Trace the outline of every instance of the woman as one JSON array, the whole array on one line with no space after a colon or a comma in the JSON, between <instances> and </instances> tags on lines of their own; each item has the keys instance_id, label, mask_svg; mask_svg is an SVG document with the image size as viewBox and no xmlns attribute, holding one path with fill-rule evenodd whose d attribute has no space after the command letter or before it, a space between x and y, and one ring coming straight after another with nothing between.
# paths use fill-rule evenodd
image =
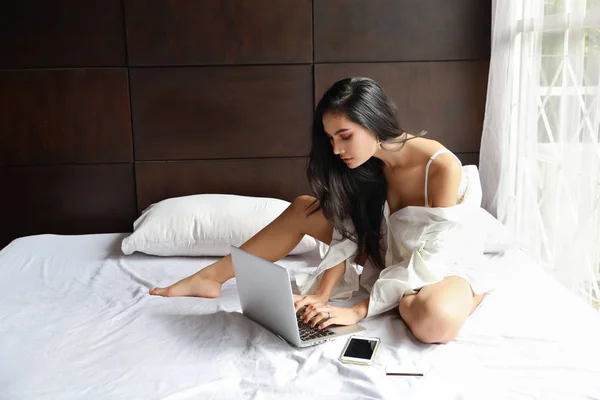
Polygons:
<instances>
[{"instance_id":1,"label":"woman","mask_svg":"<svg viewBox=\"0 0 600 400\"><path fill-rule=\"evenodd\" d=\"M486 289L478 286L470 272L481 259L482 250L460 234L460 202L466 183L462 175L460 161L438 142L403 132L398 125L395 106L376 82L369 78L353 77L336 82L324 95L316 108L308 170L308 178L316 198L301 195L274 221L240 247L271 262L283 258L297 245L305 234L332 245L313 276L296 277L302 294L295 296L296 311L305 306L304 321L322 328L332 324L349 325L395 307L415 337L426 343L445 343L454 338L467 318L481 301ZM208 298L219 297L222 283L235 276L230 255L169 287L151 289L150 294L164 296L198 296ZM335 307L328 304L329 300L347 298L358 288L359 282L372 293L370 297L350 308ZM355 260L365 265L361 276Z\"/></svg>"}]
</instances>

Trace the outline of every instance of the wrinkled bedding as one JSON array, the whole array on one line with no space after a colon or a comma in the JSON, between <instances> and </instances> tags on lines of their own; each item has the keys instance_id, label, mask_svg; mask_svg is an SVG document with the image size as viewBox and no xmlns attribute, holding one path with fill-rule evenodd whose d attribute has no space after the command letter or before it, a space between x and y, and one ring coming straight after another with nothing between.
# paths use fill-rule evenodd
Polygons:
<instances>
[{"instance_id":1,"label":"wrinkled bedding","mask_svg":"<svg viewBox=\"0 0 600 400\"><path fill-rule=\"evenodd\" d=\"M340 339L310 348L296 349L242 315L234 279L225 284L220 299L152 297L147 294L149 288L170 284L213 262L215 258L160 258L137 253L124 257L119 246L125 234L69 236L41 235L17 239L0 252L0 399L295 399L318 398L353 399L496 399L581 399L600 398L600 315L554 281L518 248L488 258L506 271L494 291L488 293L455 340L445 345L425 345L414 339L394 310L360 322L368 329L360 334L380 337L382 342L376 363L371 367L345 365L336 361L346 339ZM294 272L312 272L321 260L318 253L287 257L279 263ZM416 366L426 372L424 377L385 376L384 367L399 364ZM336 304L348 305L365 297L366 293L358 293L349 301Z\"/></svg>"}]
</instances>

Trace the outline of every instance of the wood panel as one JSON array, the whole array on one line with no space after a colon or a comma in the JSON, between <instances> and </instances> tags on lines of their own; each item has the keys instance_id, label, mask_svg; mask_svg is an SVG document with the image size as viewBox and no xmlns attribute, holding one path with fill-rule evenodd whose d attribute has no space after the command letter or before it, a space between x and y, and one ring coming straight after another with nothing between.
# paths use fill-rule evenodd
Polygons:
<instances>
[{"instance_id":1,"label":"wood panel","mask_svg":"<svg viewBox=\"0 0 600 400\"><path fill-rule=\"evenodd\" d=\"M126 69L72 69L68 70L10 70L0 71L0 140L0 165L55 163L88 163L132 161L131 125L130 120L127 75Z\"/></svg>"},{"instance_id":2,"label":"wood panel","mask_svg":"<svg viewBox=\"0 0 600 400\"><path fill-rule=\"evenodd\" d=\"M312 77L310 66L254 66L248 67L139 68L131 71L131 93L135 150L136 160L203 159L253 157L307 156L310 144L310 128L312 116Z\"/></svg>"},{"instance_id":3,"label":"wood panel","mask_svg":"<svg viewBox=\"0 0 600 400\"><path fill-rule=\"evenodd\" d=\"M305 175L314 102L334 80L353 75L371 76L380 82L398 105L401 126L408 131L425 130L459 155L464 164L477 164L484 111L490 50L491 0L277 0L159 0L155 1L125 0L54 1L26 0L5 3L0 20L0 176L8 194L0 202L3 212L0 246L16 236L40 233L80 233L129 231L137 210L164 198L199 193L231 193L288 199L310 192Z\"/></svg>"},{"instance_id":4,"label":"wood panel","mask_svg":"<svg viewBox=\"0 0 600 400\"><path fill-rule=\"evenodd\" d=\"M136 173L138 208L141 213L149 205L167 198L196 194L209 193L236 194L240 195L278 198L290 201L300 194L310 194L306 173L306 158L284 158L280 159L211 160L207 161L158 162L148 162L136 163Z\"/></svg>"},{"instance_id":5,"label":"wood panel","mask_svg":"<svg viewBox=\"0 0 600 400\"><path fill-rule=\"evenodd\" d=\"M68 234L123 232L131 232L136 213L133 168L132 164L113 164L109 165L85 165L26 167L8 167L0 168L0 180L9 195L0 196L0 210L2 222L0 233L0 243L6 244L10 240L20 236L43 233Z\"/></svg>"},{"instance_id":6,"label":"wood panel","mask_svg":"<svg viewBox=\"0 0 600 400\"><path fill-rule=\"evenodd\" d=\"M310 63L312 59L312 0L204 0L200 1L178 0L161 0L157 1L135 0L125 0L129 59L131 65L187 65L232 64L299 63Z\"/></svg>"},{"instance_id":7,"label":"wood panel","mask_svg":"<svg viewBox=\"0 0 600 400\"><path fill-rule=\"evenodd\" d=\"M43 67L106 66L125 66L125 31L123 23L123 9L121 0L57 0L51 1L41 0L4 1L0 15L0 68Z\"/></svg>"},{"instance_id":8,"label":"wood panel","mask_svg":"<svg viewBox=\"0 0 600 400\"><path fill-rule=\"evenodd\" d=\"M376 63L332 64L315 65L315 98L319 99L331 84L340 79L351 76L365 76L375 79L395 102L397 106L400 125L405 131L418 132L424 129L429 132L428 137L438 140L454 152L479 152L484 117L489 61L462 61L458 62Z\"/></svg>"},{"instance_id":9,"label":"wood panel","mask_svg":"<svg viewBox=\"0 0 600 400\"><path fill-rule=\"evenodd\" d=\"M460 160L463 165L474 165L479 166L479 154L478 152L476 153L455 153Z\"/></svg>"},{"instance_id":10,"label":"wood panel","mask_svg":"<svg viewBox=\"0 0 600 400\"><path fill-rule=\"evenodd\" d=\"M314 52L315 62L415 61L436 60L490 59L491 18L491 0L402 0L314 0Z\"/></svg>"}]
</instances>

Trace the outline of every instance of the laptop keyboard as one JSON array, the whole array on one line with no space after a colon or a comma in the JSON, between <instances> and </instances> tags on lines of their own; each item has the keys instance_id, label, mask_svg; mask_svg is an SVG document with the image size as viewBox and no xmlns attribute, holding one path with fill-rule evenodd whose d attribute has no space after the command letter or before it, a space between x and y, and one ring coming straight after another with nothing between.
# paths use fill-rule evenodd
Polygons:
<instances>
[{"instance_id":1,"label":"laptop keyboard","mask_svg":"<svg viewBox=\"0 0 600 400\"><path fill-rule=\"evenodd\" d=\"M298 327L300 335L300 340L304 341L321 338L324 338L335 334L333 331L327 328L319 329L317 324L314 328L302 321L301 317L301 313L297 314Z\"/></svg>"}]
</instances>

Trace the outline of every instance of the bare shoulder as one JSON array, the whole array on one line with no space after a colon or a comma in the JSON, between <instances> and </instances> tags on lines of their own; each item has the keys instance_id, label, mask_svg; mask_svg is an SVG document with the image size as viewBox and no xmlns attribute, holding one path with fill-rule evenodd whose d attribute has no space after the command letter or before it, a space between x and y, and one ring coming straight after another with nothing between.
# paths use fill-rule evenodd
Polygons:
<instances>
[{"instance_id":1,"label":"bare shoulder","mask_svg":"<svg viewBox=\"0 0 600 400\"><path fill-rule=\"evenodd\" d=\"M430 206L435 207L449 207L457 204L458 193L462 175L461 166L451 154L446 153L438 155L430 167L428 189Z\"/></svg>"},{"instance_id":2,"label":"bare shoulder","mask_svg":"<svg viewBox=\"0 0 600 400\"><path fill-rule=\"evenodd\" d=\"M458 180L459 184L462 174L462 170L461 166L454 155L450 153L443 153L438 155L432 163L430 167L429 175L429 179L436 180Z\"/></svg>"},{"instance_id":3,"label":"bare shoulder","mask_svg":"<svg viewBox=\"0 0 600 400\"><path fill-rule=\"evenodd\" d=\"M431 164L428 175L428 183L427 188L429 205L433 207L448 207L456 205L462 176L462 169L454 154L445 152L437 155ZM445 150L445 147L435 140L428 140L425 142L421 142L422 151L426 154L427 160L439 150Z\"/></svg>"},{"instance_id":4,"label":"bare shoulder","mask_svg":"<svg viewBox=\"0 0 600 400\"><path fill-rule=\"evenodd\" d=\"M425 164L434 154L440 150L449 150L439 142L435 140L423 137L414 137L406 143L410 143L413 153L416 157L414 161L419 164ZM445 152L438 155L430 167L433 172L436 169L453 168L453 164L457 164L455 156L453 154Z\"/></svg>"}]
</instances>

